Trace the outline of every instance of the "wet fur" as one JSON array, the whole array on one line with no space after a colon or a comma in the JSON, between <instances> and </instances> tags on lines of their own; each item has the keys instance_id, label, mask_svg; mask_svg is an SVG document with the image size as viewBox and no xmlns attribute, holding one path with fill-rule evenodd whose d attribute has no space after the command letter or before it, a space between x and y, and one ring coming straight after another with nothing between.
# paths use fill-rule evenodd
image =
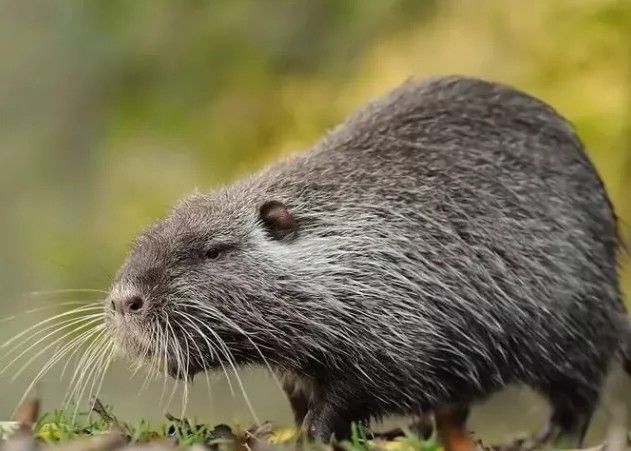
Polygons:
<instances>
[{"instance_id":1,"label":"wet fur","mask_svg":"<svg viewBox=\"0 0 631 451\"><path fill-rule=\"evenodd\" d=\"M527 385L549 398L558 417L573 409L589 421L604 381L627 333L627 318L618 286L616 255L620 245L615 215L599 177L569 123L545 103L508 87L472 78L452 76L407 83L358 110L311 149L214 192L191 195L141 235L115 281L113 296L124 290L147 298L146 309L125 323L119 318L113 334L123 347L140 355L137 343L150 325L162 325L167 317L178 340L167 349L174 376L227 366L226 352L220 351L219 338L225 343L236 364L268 365L282 376L288 393L305 393L310 405L303 427L314 438L325 440L331 432L343 437L350 421L430 410L444 404L472 404L511 384ZM294 234L276 236L261 219L260 205L271 200L282 202L295 220ZM226 251L216 260L204 260L205 249L218 245ZM185 368L173 364L176 347L190 358ZM583 427L584 420L556 418L569 430Z\"/></svg>"}]
</instances>

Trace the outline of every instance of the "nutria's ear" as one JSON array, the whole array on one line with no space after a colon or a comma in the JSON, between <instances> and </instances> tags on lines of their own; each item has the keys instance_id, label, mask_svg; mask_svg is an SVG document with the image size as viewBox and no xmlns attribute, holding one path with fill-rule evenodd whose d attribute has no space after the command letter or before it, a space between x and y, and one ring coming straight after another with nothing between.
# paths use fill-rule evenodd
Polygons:
<instances>
[{"instance_id":1,"label":"nutria's ear","mask_svg":"<svg viewBox=\"0 0 631 451\"><path fill-rule=\"evenodd\" d=\"M289 238L295 233L297 226L295 219L284 203L274 200L267 201L260 206L259 211L260 219L271 237L278 240Z\"/></svg>"}]
</instances>

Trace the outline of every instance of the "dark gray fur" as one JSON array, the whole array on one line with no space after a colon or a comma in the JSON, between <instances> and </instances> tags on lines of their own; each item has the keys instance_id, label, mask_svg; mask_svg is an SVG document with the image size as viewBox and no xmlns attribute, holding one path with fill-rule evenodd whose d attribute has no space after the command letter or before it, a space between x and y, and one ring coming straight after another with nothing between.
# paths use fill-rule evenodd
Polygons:
<instances>
[{"instance_id":1,"label":"dark gray fur","mask_svg":"<svg viewBox=\"0 0 631 451\"><path fill-rule=\"evenodd\" d=\"M237 364L266 364L285 377L285 385L305 411L296 415L311 438L347 435L349 423L390 414L413 414L449 404L468 406L511 384L524 384L547 396L553 408L551 424L581 442L605 378L628 335L627 314L619 290L616 257L620 244L615 215L600 178L570 124L548 105L511 87L467 77L451 76L407 83L358 110L310 150L211 193L192 195L138 238L113 287L112 299L139 295L144 301L142 309L122 315L110 312L113 336L128 353L147 359L167 348L169 372L177 378L228 365L228 352ZM261 218L260 206L271 200L282 202L296 222L290 234L275 235ZM167 317L175 340L163 345L154 331L164 330ZM207 250L218 247L221 254L207 260Z\"/></svg>"}]
</instances>

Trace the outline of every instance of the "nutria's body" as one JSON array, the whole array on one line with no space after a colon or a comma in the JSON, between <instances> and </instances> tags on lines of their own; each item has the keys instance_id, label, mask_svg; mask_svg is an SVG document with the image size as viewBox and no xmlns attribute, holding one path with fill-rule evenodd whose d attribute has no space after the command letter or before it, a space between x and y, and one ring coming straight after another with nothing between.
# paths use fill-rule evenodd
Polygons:
<instances>
[{"instance_id":1,"label":"nutria's body","mask_svg":"<svg viewBox=\"0 0 631 451\"><path fill-rule=\"evenodd\" d=\"M181 377L229 364L228 353L235 364L267 364L284 378L298 421L312 438L326 440L332 433L345 437L350 422L392 414L413 414L458 405L466 418L467 406L511 384L526 384L548 397L554 409L550 424L580 443L628 324L619 290L616 255L619 243L615 215L598 175L569 124L546 104L508 87L476 79L453 76L406 84L359 110L312 149L212 193L192 195L138 238L112 289L111 325L114 337L129 353L145 359L165 354L171 375ZM160 336L178 337L166 346Z\"/></svg>"}]
</instances>

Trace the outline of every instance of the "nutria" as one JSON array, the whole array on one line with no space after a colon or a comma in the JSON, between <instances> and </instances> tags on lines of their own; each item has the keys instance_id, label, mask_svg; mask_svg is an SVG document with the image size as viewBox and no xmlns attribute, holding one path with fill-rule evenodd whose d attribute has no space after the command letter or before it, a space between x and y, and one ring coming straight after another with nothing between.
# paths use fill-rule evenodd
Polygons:
<instances>
[{"instance_id":1,"label":"nutria","mask_svg":"<svg viewBox=\"0 0 631 451\"><path fill-rule=\"evenodd\" d=\"M470 77L448 76L407 82L359 109L312 148L213 192L192 194L139 236L113 284L106 314L113 339L127 355L147 361L163 356L170 376L187 379L199 372L236 365L266 365L282 376L296 419L308 439L348 438L350 422L364 422L390 414L447 413L457 425L464 427L470 406L511 384L529 386L547 398L552 408L546 436L566 437L580 447L609 370L628 335L626 310L621 300L616 259L621 243L616 217L604 186L570 123L546 103L509 86Z\"/></svg>"}]
</instances>

